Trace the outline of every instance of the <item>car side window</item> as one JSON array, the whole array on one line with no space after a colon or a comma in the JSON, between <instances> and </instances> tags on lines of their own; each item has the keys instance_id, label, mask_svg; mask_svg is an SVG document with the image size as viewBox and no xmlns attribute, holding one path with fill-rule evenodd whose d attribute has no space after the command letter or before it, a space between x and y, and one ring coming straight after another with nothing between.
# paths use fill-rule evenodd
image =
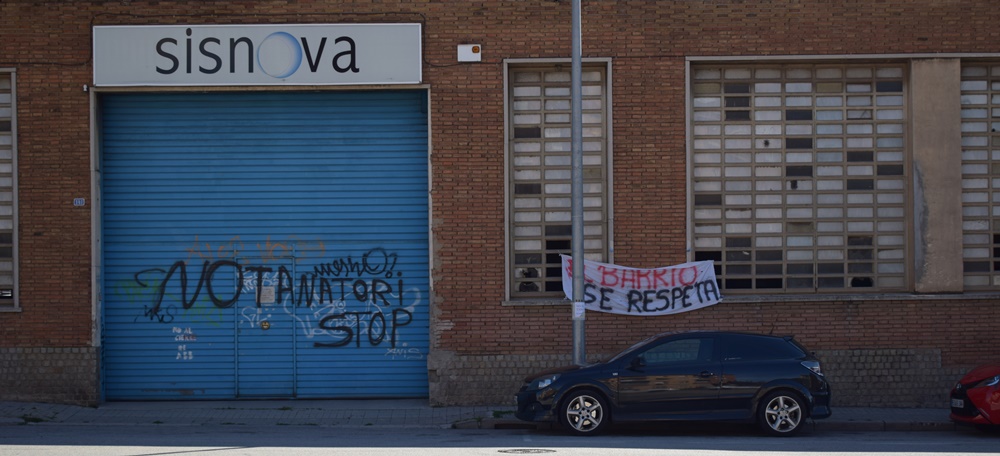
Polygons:
<instances>
[{"instance_id":1,"label":"car side window","mask_svg":"<svg viewBox=\"0 0 1000 456\"><path fill-rule=\"evenodd\" d=\"M712 359L714 343L714 339L710 338L693 338L691 339L674 340L664 343L645 351L640 355L648 366L663 365L698 362L708 362Z\"/></svg>"},{"instance_id":2,"label":"car side window","mask_svg":"<svg viewBox=\"0 0 1000 456\"><path fill-rule=\"evenodd\" d=\"M726 339L723 345L722 361L744 361L768 359L774 359L797 358L803 356L803 352L790 342L780 338L748 336L744 337L734 336Z\"/></svg>"}]
</instances>

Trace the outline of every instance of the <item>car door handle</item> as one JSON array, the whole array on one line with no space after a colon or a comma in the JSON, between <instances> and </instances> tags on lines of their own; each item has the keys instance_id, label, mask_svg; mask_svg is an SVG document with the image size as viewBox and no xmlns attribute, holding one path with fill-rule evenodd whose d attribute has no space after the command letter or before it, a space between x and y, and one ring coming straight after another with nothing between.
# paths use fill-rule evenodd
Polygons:
<instances>
[{"instance_id":1,"label":"car door handle","mask_svg":"<svg viewBox=\"0 0 1000 456\"><path fill-rule=\"evenodd\" d=\"M704 378L709 378L714 376L714 373L707 371L702 371L699 375L699 377Z\"/></svg>"}]
</instances>

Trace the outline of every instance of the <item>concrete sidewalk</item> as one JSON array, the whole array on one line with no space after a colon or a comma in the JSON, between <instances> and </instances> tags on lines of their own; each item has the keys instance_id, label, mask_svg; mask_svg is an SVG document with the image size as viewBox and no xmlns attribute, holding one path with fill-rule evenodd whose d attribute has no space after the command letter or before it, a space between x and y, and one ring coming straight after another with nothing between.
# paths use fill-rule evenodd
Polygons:
<instances>
[{"instance_id":1,"label":"concrete sidewalk","mask_svg":"<svg viewBox=\"0 0 1000 456\"><path fill-rule=\"evenodd\" d=\"M67 424L94 424L119 426L192 425L364 427L492 429L549 429L551 425L522 422L513 417L514 405L445 407L431 407L422 399L399 400L319 400L144 402L107 402L95 408L43 403L0 402L0 425ZM942 431L955 429L955 425L948 420L948 409L856 408L834 408L832 418L810 421L809 428L814 430L859 431Z\"/></svg>"}]
</instances>

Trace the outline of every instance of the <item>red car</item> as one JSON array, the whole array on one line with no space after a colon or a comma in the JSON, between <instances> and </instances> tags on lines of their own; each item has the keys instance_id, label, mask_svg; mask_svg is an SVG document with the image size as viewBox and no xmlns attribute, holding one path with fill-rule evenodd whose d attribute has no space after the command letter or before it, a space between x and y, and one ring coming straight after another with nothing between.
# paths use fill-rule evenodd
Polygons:
<instances>
[{"instance_id":1,"label":"red car","mask_svg":"<svg viewBox=\"0 0 1000 456\"><path fill-rule=\"evenodd\" d=\"M950 419L958 424L972 425L984 430L1000 430L1000 364L988 364L976 368L966 374L951 391L951 410Z\"/></svg>"}]
</instances>

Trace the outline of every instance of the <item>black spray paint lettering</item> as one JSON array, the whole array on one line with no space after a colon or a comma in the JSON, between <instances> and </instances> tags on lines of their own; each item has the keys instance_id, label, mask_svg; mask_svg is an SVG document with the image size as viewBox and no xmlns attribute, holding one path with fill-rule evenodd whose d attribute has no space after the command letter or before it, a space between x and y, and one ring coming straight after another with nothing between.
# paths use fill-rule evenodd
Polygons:
<instances>
[{"instance_id":1,"label":"black spray paint lettering","mask_svg":"<svg viewBox=\"0 0 1000 456\"><path fill-rule=\"evenodd\" d=\"M359 302L387 305L398 304L402 306L404 285L402 280L398 280L395 288L390 282L379 279L368 281L361 279L321 277L310 273L301 274L298 279L299 288L296 296L293 275L283 266L279 266L277 273L277 281L276 298L282 303L286 294L290 297L293 305L311 307L315 304L333 303L346 300L352 297ZM157 271L166 275L156 284L156 294L153 305L147 316L158 314L168 286L176 275L180 292L181 303L184 309L190 309L201 295L203 288L213 305L219 308L228 308L237 302L242 292L242 287L237 286L231 296L221 296L213 286L214 279L220 268L234 271L237 275L237 283L243 284L246 270L257 274L255 300L257 307L261 307L261 294L264 272L274 272L272 268L261 266L243 266L231 260L221 260L214 262L204 261L199 279L190 299L188 299L189 285L188 267L186 261L176 261L168 271L157 268L145 270L135 274L135 281L141 287L146 288L150 286L141 276ZM389 298L395 298L397 302L392 302Z\"/></svg>"},{"instance_id":2,"label":"black spray paint lettering","mask_svg":"<svg viewBox=\"0 0 1000 456\"><path fill-rule=\"evenodd\" d=\"M719 300L720 296L716 283L710 279L684 286L653 290L631 290L627 292L628 306L628 313L651 313L689 307L712 299ZM584 304L592 304L597 303L601 310L612 311L613 307L607 304L611 302L610 296L614 295L618 290L607 287L599 287L594 283L587 282L584 286ZM696 295L691 295L692 290ZM693 299L697 299L696 303Z\"/></svg>"},{"instance_id":3,"label":"black spray paint lettering","mask_svg":"<svg viewBox=\"0 0 1000 456\"><path fill-rule=\"evenodd\" d=\"M362 346L362 339L366 338L369 345L378 346L387 341L392 349L397 348L398 330L413 322L413 313L404 307L404 283L402 279L391 281L379 278L363 279L363 275L400 278L402 274L395 270L397 256L377 247L356 260L349 257L328 263L295 277L285 266L271 267L259 265L242 265L233 260L204 261L196 284L189 278L188 263L182 260L176 262L168 269L154 268L141 271L133 277L140 288L154 287L154 301L152 306L144 306L143 318L161 323L168 323L174 321L176 310L174 305L163 305L170 286L170 298L178 297L185 312L191 309L200 298L205 295L215 308L228 308L233 306L241 296L247 273L257 275L252 284L256 288L255 301L257 308L261 307L262 290L268 273L275 273L275 297L278 302L288 301L297 307L311 307L315 304L345 303L351 299L391 310L356 312L343 312L325 317L318 324L319 328L333 333L340 340L330 343L315 343L316 347ZM231 292L220 292L212 283L236 284ZM149 279L149 275L158 273L157 279Z\"/></svg>"},{"instance_id":4,"label":"black spray paint lettering","mask_svg":"<svg viewBox=\"0 0 1000 456\"><path fill-rule=\"evenodd\" d=\"M223 267L232 268L239 274L238 283L243 283L243 269L238 263L228 260L222 260L214 262L204 261L198 283L190 300L187 299L188 289L187 263L183 261L177 261L166 271L156 268L142 271L134 275L136 283L141 287L145 288L150 286L141 279L142 275L152 272L166 273L157 286L157 292L154 302L153 308L148 311L152 314L158 314L166 291L167 285L178 271L181 303L184 309L190 309L196 301L204 288L208 297L217 308L229 308L238 300L242 291L241 287L235 287L235 291L229 299L220 298L216 293L212 285L214 275Z\"/></svg>"},{"instance_id":5,"label":"black spray paint lettering","mask_svg":"<svg viewBox=\"0 0 1000 456\"><path fill-rule=\"evenodd\" d=\"M720 297L716 283L712 280L706 280L686 286L655 290L632 290L628 292L628 313L648 313L676 309L678 305L682 308L692 307L697 302L691 302L691 298L696 298L699 304L713 298L717 301ZM691 291L695 291L695 296L691 296Z\"/></svg>"},{"instance_id":6,"label":"black spray paint lettering","mask_svg":"<svg viewBox=\"0 0 1000 456\"><path fill-rule=\"evenodd\" d=\"M612 307L604 304L611 301L608 295L613 295L617 291L613 288L604 287L598 288L596 284L588 282L584 286L584 304L591 304L598 301L600 309L608 311L613 310ZM598 295L593 294L596 289Z\"/></svg>"},{"instance_id":7,"label":"black spray paint lettering","mask_svg":"<svg viewBox=\"0 0 1000 456\"><path fill-rule=\"evenodd\" d=\"M164 310L158 307L152 308L148 306L144 306L144 310L143 317L144 317L151 321L156 321L160 323L171 323L174 319L173 308L169 307ZM138 316L132 322L138 321Z\"/></svg>"},{"instance_id":8,"label":"black spray paint lettering","mask_svg":"<svg viewBox=\"0 0 1000 456\"><path fill-rule=\"evenodd\" d=\"M327 343L314 342L314 347L343 347L354 341L356 347L360 348L363 336L362 323L367 322L367 337L369 345L378 347L388 335L391 349L397 347L397 333L398 329L411 323L413 319L412 314L409 310L402 308L396 308L391 311L388 322L386 315L382 312L346 312L330 315L322 319L318 324L321 329L342 333L341 341Z\"/></svg>"},{"instance_id":9,"label":"black spray paint lettering","mask_svg":"<svg viewBox=\"0 0 1000 456\"><path fill-rule=\"evenodd\" d=\"M392 285L380 279L372 279L370 283L360 279L338 278L328 278L309 273L300 274L298 278L298 294L295 293L295 277L283 266L279 266L277 273L277 286L275 296L278 302L283 302L286 294L291 298L291 302L297 306L311 307L315 303L320 304L344 301L353 296L358 302L369 302L379 305L389 305L393 304L385 296L392 297L393 289ZM265 273L273 272L272 268L260 266L248 266L243 269L256 273L256 306L261 307L261 295ZM403 280L398 280L398 294L399 304L402 305Z\"/></svg>"},{"instance_id":10,"label":"black spray paint lettering","mask_svg":"<svg viewBox=\"0 0 1000 456\"><path fill-rule=\"evenodd\" d=\"M314 268L314 273L319 276L330 276L337 277L351 275L358 277L365 276L383 276L388 278L402 274L395 272L395 267L398 260L397 254L389 253L380 247L366 253L356 260L351 256L322 264Z\"/></svg>"},{"instance_id":11,"label":"black spray paint lettering","mask_svg":"<svg viewBox=\"0 0 1000 456\"><path fill-rule=\"evenodd\" d=\"M361 279L333 278L320 277L313 274L302 274L299 278L299 288L297 297L293 296L293 302L298 306L312 307L316 298L316 304L332 303L347 300L348 297L352 297L359 302L369 302L379 305L390 305L395 304L386 297L392 298L394 289L389 282L378 279L373 279L369 282ZM284 286L279 272L279 285L277 296L280 301L285 292L295 294L292 286ZM398 305L403 306L403 281L399 279L396 291L399 291L395 296L398 300Z\"/></svg>"},{"instance_id":12,"label":"black spray paint lettering","mask_svg":"<svg viewBox=\"0 0 1000 456\"><path fill-rule=\"evenodd\" d=\"M263 287L262 283L265 273L274 271L273 269L268 267L262 267L264 266L257 267L247 266L245 270L256 273L256 278L257 276L255 287L256 291L256 295L255 300L257 307L261 307L261 295ZM283 270L286 268L282 267L279 269ZM242 280L239 282L242 283Z\"/></svg>"}]
</instances>

